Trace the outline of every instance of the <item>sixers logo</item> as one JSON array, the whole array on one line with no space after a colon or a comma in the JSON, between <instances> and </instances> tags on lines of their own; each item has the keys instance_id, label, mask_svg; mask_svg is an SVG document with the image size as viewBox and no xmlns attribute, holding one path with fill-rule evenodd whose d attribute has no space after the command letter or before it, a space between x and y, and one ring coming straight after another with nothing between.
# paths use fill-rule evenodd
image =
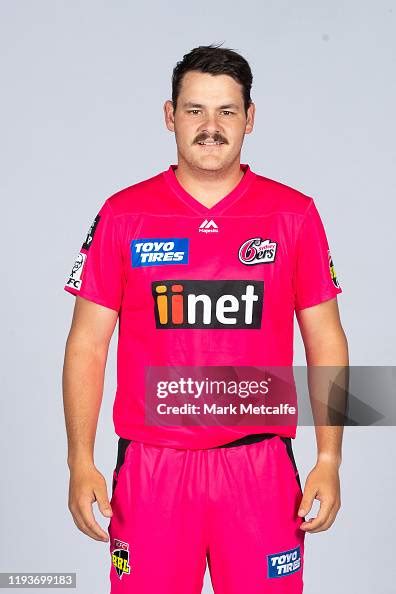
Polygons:
<instances>
[{"instance_id":1,"label":"sixers logo","mask_svg":"<svg viewBox=\"0 0 396 594\"><path fill-rule=\"evenodd\" d=\"M277 243L268 239L263 239L257 236L256 238L248 239L240 246L238 254L239 259L243 264L250 265L269 263L274 262L277 248Z\"/></svg>"}]
</instances>

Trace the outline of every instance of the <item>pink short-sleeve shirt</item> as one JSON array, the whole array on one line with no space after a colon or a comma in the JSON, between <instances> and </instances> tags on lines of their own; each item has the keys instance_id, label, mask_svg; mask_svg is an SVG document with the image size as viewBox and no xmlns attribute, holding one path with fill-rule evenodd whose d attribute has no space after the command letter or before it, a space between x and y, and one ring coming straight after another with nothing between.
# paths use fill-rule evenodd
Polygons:
<instances>
[{"instance_id":1,"label":"pink short-sleeve shirt","mask_svg":"<svg viewBox=\"0 0 396 594\"><path fill-rule=\"evenodd\" d=\"M296 425L242 427L221 425L209 426L156 426L145 422L145 371L148 366L195 366L208 365L231 366L291 366L293 362L293 332L294 312L336 297L342 290L337 278L323 224L313 199L290 187L253 172L247 164L240 164L244 175L234 189L211 208L207 208L191 196L180 184L175 174L176 164L150 178L116 192L103 203L86 236L64 288L68 292L119 312L119 324L117 358L117 387L113 410L115 433L124 438L170 447L195 449L214 447L251 433L270 432L295 438Z\"/></svg>"}]
</instances>

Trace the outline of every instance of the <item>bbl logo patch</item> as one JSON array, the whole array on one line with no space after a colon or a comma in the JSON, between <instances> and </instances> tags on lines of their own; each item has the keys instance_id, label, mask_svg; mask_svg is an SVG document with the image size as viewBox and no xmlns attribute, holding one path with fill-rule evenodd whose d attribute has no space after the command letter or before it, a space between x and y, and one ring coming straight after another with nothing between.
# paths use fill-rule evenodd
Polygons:
<instances>
[{"instance_id":1,"label":"bbl logo patch","mask_svg":"<svg viewBox=\"0 0 396 594\"><path fill-rule=\"evenodd\" d=\"M89 229L85 240L83 244L81 249L83 249L88 250L93 240L94 235L98 224L100 219L100 215L98 214L95 218Z\"/></svg>"},{"instance_id":2,"label":"bbl logo patch","mask_svg":"<svg viewBox=\"0 0 396 594\"><path fill-rule=\"evenodd\" d=\"M300 546L289 550L278 553L267 555L268 573L268 578L276 578L285 576L297 572L301 567L301 561Z\"/></svg>"},{"instance_id":3,"label":"bbl logo patch","mask_svg":"<svg viewBox=\"0 0 396 594\"><path fill-rule=\"evenodd\" d=\"M87 256L85 253L80 252L78 255L74 264L68 280L66 284L72 286L75 290L80 290L81 286L81 281L82 283L81 276L82 272Z\"/></svg>"},{"instance_id":4,"label":"bbl logo patch","mask_svg":"<svg viewBox=\"0 0 396 594\"><path fill-rule=\"evenodd\" d=\"M131 255L132 267L139 267L175 264L188 264L189 238L168 238L164 239L158 238L152 238L150 239L140 239L131 241Z\"/></svg>"},{"instance_id":5,"label":"bbl logo patch","mask_svg":"<svg viewBox=\"0 0 396 594\"><path fill-rule=\"evenodd\" d=\"M130 574L129 555L129 544L118 539L114 539L114 548L111 553L112 559L112 563L118 576L120 580L124 574Z\"/></svg>"},{"instance_id":6,"label":"bbl logo patch","mask_svg":"<svg viewBox=\"0 0 396 594\"><path fill-rule=\"evenodd\" d=\"M334 266L334 265L330 251L329 249L328 251L328 257L330 273L333 283L334 284L336 288L340 288L340 286L337 278L336 273Z\"/></svg>"},{"instance_id":7,"label":"bbl logo patch","mask_svg":"<svg viewBox=\"0 0 396 594\"><path fill-rule=\"evenodd\" d=\"M217 329L254 329L261 328L264 286L263 281L225 280L216 281L212 280L184 280L168 280L152 282L152 293L155 305L154 309L156 328L161 329L176 329L181 328L202 329L206 328Z\"/></svg>"},{"instance_id":8,"label":"bbl logo patch","mask_svg":"<svg viewBox=\"0 0 396 594\"><path fill-rule=\"evenodd\" d=\"M250 265L269 263L274 262L277 248L277 243L268 239L263 239L257 236L256 238L248 239L240 246L238 254L239 259L243 264Z\"/></svg>"}]
</instances>

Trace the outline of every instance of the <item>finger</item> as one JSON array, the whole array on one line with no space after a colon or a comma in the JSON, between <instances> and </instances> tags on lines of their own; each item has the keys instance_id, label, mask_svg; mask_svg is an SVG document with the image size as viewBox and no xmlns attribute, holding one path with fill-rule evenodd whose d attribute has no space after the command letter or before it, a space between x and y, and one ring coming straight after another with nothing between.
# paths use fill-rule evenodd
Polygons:
<instances>
[{"instance_id":1,"label":"finger","mask_svg":"<svg viewBox=\"0 0 396 594\"><path fill-rule=\"evenodd\" d=\"M73 520L78 529L85 534L94 539L97 540L97 537L93 534L85 523L81 515L77 512L73 512L72 514Z\"/></svg>"},{"instance_id":2,"label":"finger","mask_svg":"<svg viewBox=\"0 0 396 594\"><path fill-rule=\"evenodd\" d=\"M312 507L317 491L305 487L302 499L299 507L298 514L301 518L302 517L306 516L310 511Z\"/></svg>"},{"instance_id":3,"label":"finger","mask_svg":"<svg viewBox=\"0 0 396 594\"><path fill-rule=\"evenodd\" d=\"M76 513L76 514L72 515L74 523L81 532L92 538L96 540L98 540L98 539L95 534L91 532L87 525L85 524L83 519L82 519L81 515Z\"/></svg>"},{"instance_id":4,"label":"finger","mask_svg":"<svg viewBox=\"0 0 396 594\"><path fill-rule=\"evenodd\" d=\"M339 506L335 505L332 509L330 515L328 519L319 529L310 531L311 533L328 530L331 527L335 520L339 509Z\"/></svg>"},{"instance_id":5,"label":"finger","mask_svg":"<svg viewBox=\"0 0 396 594\"><path fill-rule=\"evenodd\" d=\"M306 530L310 532L315 531L318 529L322 529L322 527L328 520L332 510L336 503L332 501L321 501L320 508L318 514L315 518L311 518L309 523L304 521L300 526L301 529Z\"/></svg>"},{"instance_id":6,"label":"finger","mask_svg":"<svg viewBox=\"0 0 396 594\"><path fill-rule=\"evenodd\" d=\"M92 502L88 500L82 500L78 508L78 512L81 520L85 527L89 530L90 534L94 538L101 540L108 540L108 537L106 533L97 522L93 514L92 507Z\"/></svg>"},{"instance_id":7,"label":"finger","mask_svg":"<svg viewBox=\"0 0 396 594\"><path fill-rule=\"evenodd\" d=\"M112 510L108 496L106 487L102 488L96 488L94 491L97 503L98 503L98 507L103 516L108 517L112 517Z\"/></svg>"},{"instance_id":8,"label":"finger","mask_svg":"<svg viewBox=\"0 0 396 594\"><path fill-rule=\"evenodd\" d=\"M100 534L101 530L100 526L98 524L99 531L91 525L87 524L82 515L78 514L73 518L78 528L84 533L88 536L95 540L100 541L108 541L108 537L106 533Z\"/></svg>"}]
</instances>

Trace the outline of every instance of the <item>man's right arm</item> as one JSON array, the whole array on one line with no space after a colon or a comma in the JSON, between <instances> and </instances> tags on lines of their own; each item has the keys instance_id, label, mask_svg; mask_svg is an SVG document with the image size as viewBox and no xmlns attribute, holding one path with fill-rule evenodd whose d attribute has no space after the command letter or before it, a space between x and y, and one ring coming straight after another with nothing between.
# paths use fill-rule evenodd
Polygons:
<instances>
[{"instance_id":1,"label":"man's right arm","mask_svg":"<svg viewBox=\"0 0 396 594\"><path fill-rule=\"evenodd\" d=\"M69 508L79 529L96 540L108 541L108 535L96 521L92 511L92 503L97 500L101 513L106 517L110 517L112 512L108 498L106 482L103 476L96 468L94 462L94 445L98 419L102 400L105 370L109 345L118 317L118 312L76 295L76 300L71 327L66 344L62 379L63 389L63 398L68 444L67 462L70 472Z\"/></svg>"}]
</instances>

